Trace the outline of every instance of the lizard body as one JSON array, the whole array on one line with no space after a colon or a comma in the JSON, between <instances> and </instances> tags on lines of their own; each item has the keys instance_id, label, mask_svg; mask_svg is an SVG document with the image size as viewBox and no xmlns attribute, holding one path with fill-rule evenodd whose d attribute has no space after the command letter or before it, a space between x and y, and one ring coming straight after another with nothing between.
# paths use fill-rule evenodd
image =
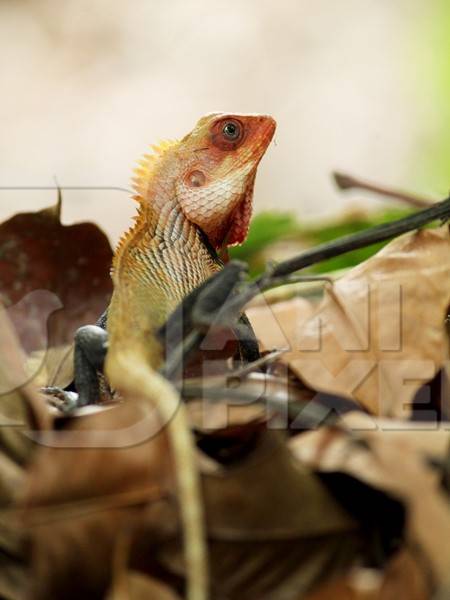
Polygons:
<instances>
[{"instance_id":1,"label":"lizard body","mask_svg":"<svg viewBox=\"0 0 450 600\"><path fill-rule=\"evenodd\" d=\"M155 157L147 157L139 169L135 181L139 211L136 223L119 244L113 264L114 293L108 312L109 349L105 369L108 379L114 388L126 393L147 396L155 404L163 420L169 422L168 433L171 441L176 469L183 525L186 563L188 578L188 597L199 600L206 597L207 580L206 553L199 478L195 463L194 445L184 411L175 392L168 382L152 370L160 364L160 349L153 334L185 296L221 267L205 243L205 236L214 249L244 241L248 228L256 167L274 133L275 125L271 117L211 115L200 120L195 129L179 143L164 144Z\"/></svg>"},{"instance_id":2,"label":"lizard body","mask_svg":"<svg viewBox=\"0 0 450 600\"><path fill-rule=\"evenodd\" d=\"M178 142L166 142L155 148L154 154L145 156L135 173L134 186L139 207L135 225L124 235L117 248L113 264L113 277L115 289L108 312L107 327L111 345L116 342L130 346L131 339L154 367L158 365L158 349L149 342L152 332L163 323L185 296L221 267L215 251L244 241L248 230L252 206L253 187L257 166L273 135L275 124L272 118L258 115L233 115L213 114L202 118L192 132ZM228 137L223 130L228 127L231 133Z\"/></svg>"},{"instance_id":3,"label":"lizard body","mask_svg":"<svg viewBox=\"0 0 450 600\"><path fill-rule=\"evenodd\" d=\"M77 332L75 352L75 381L82 404L91 401L97 369L103 367L104 350L108 347L104 369L109 384L125 397L143 397L158 410L163 424L167 424L173 453L183 528L189 600L205 600L207 596L207 560L199 476L195 459L195 446L184 409L174 388L157 372L162 360L161 348L155 333L183 298L222 267L215 251L243 242L248 230L252 206L253 187L257 166L274 134L275 122L271 117L258 115L229 115L216 113L202 118L191 133L178 142L164 143L156 149L154 155L145 157L136 172L134 183L139 208L135 223L120 241L114 257L112 273L114 290L107 316L108 343L103 330L89 326Z\"/></svg>"}]
</instances>

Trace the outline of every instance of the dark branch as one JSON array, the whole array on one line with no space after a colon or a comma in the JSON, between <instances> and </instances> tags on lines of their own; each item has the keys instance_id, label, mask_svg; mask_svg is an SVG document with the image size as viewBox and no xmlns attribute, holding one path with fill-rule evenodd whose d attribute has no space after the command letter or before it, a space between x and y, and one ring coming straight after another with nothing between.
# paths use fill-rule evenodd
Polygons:
<instances>
[{"instance_id":1,"label":"dark branch","mask_svg":"<svg viewBox=\"0 0 450 600\"><path fill-rule=\"evenodd\" d=\"M239 292L230 294L233 276L237 281L243 271L242 264L234 261L227 264L221 274L211 280L212 286L204 285L190 308L190 318L194 327L189 336L178 347L174 356L170 357L164 373L169 378L179 371L182 362L197 350L203 338L203 333L207 326L231 326L235 324L246 303L263 291L271 287L292 281L291 274L314 264L373 244L391 239L402 234L419 228L436 220L446 220L450 218L450 198L446 199L414 214L401 219L373 227L361 232L355 233L312 248L292 258L270 267L254 282L243 284ZM226 292L219 301L217 293L222 281L227 281Z\"/></svg>"},{"instance_id":2,"label":"dark branch","mask_svg":"<svg viewBox=\"0 0 450 600\"><path fill-rule=\"evenodd\" d=\"M446 220L450 218L450 198L447 199L418 212L398 220L376 226L360 232L339 238L328 243L310 249L297 256L280 263L272 270L271 277L284 276L327 259L380 242L388 240L402 234L419 228L431 222L439 219Z\"/></svg>"},{"instance_id":3,"label":"dark branch","mask_svg":"<svg viewBox=\"0 0 450 600\"><path fill-rule=\"evenodd\" d=\"M297 271L331 258L390 239L428 224L436 220L446 220L450 218L450 197L440 202L435 204L428 208L398 220L376 226L360 232L339 238L330 242L317 246L267 269L260 277L246 287L237 295L230 299L221 312L224 319L229 318L244 307L244 305L266 288L273 287L272 282L278 278L286 277Z\"/></svg>"}]
</instances>

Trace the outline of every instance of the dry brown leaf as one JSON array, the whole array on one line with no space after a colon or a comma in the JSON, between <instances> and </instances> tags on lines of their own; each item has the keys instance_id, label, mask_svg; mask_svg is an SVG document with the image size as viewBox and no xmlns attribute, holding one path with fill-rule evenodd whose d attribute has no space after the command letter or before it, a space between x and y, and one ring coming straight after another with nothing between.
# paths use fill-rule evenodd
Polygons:
<instances>
[{"instance_id":1,"label":"dry brown leaf","mask_svg":"<svg viewBox=\"0 0 450 600\"><path fill-rule=\"evenodd\" d=\"M19 345L14 331L4 310L0 306L0 408L1 416L0 439L0 450L5 460L7 456L17 464L24 465L29 461L34 447L33 439L27 434L46 429L50 426L51 419L41 398L37 395L33 386L27 383L28 376L25 370L25 357Z\"/></svg>"},{"instance_id":2,"label":"dry brown leaf","mask_svg":"<svg viewBox=\"0 0 450 600\"><path fill-rule=\"evenodd\" d=\"M305 600L428 600L430 596L426 578L422 567L410 551L404 549L394 556L383 571L377 572L367 569L352 569L348 574L321 586L313 593L308 595Z\"/></svg>"},{"instance_id":3,"label":"dry brown leaf","mask_svg":"<svg viewBox=\"0 0 450 600\"><path fill-rule=\"evenodd\" d=\"M449 343L444 322L450 302L450 242L448 225L435 230L423 230L397 238L372 258L353 269L325 291L325 298L310 318L294 321L296 310L291 313L291 321L281 327L292 351L281 358L310 388L353 398L374 414L406 418L411 412L411 401L418 389L433 377L449 357ZM256 322L256 328L265 346L265 330ZM274 335L269 332L266 337L273 343Z\"/></svg>"},{"instance_id":4,"label":"dry brown leaf","mask_svg":"<svg viewBox=\"0 0 450 600\"><path fill-rule=\"evenodd\" d=\"M266 431L261 434L258 444L247 457L228 469L222 468L204 474L204 488L210 550L211 579L213 583L211 599L225 599L295 598L307 592L318 580L335 575L343 568L349 568L364 547L356 524L333 499L315 475L294 460L286 445L284 436L279 433Z\"/></svg>"},{"instance_id":5,"label":"dry brown leaf","mask_svg":"<svg viewBox=\"0 0 450 600\"><path fill-rule=\"evenodd\" d=\"M327 493L320 481L299 463L295 461L281 433L265 431L260 437L258 445L248 457L228 470L218 468L216 472L205 474L205 492L207 505L211 507L208 520L211 537L233 540L251 539L254 534L260 538L266 535L268 539L318 536L332 532L341 532L353 529L355 524ZM304 503L306 498L314 498L316 502Z\"/></svg>"},{"instance_id":6,"label":"dry brown leaf","mask_svg":"<svg viewBox=\"0 0 450 600\"><path fill-rule=\"evenodd\" d=\"M114 586L108 593L104 600L181 600L181 597L174 593L170 588L154 578L132 570L128 570L123 576L119 583Z\"/></svg>"},{"instance_id":7,"label":"dry brown leaf","mask_svg":"<svg viewBox=\"0 0 450 600\"><path fill-rule=\"evenodd\" d=\"M104 600L180 600L180 597L168 586L154 578L129 568L130 554L133 534L132 529L128 527L119 534L115 543L113 562L112 584Z\"/></svg>"},{"instance_id":8,"label":"dry brown leaf","mask_svg":"<svg viewBox=\"0 0 450 600\"><path fill-rule=\"evenodd\" d=\"M21 342L27 353L55 345L70 343L77 328L87 323L94 323L107 306L112 289L109 273L112 251L107 237L95 224L83 223L66 226L60 223L60 202L54 207L34 213L18 214L0 225L0 299L7 308L17 330Z\"/></svg>"},{"instance_id":9,"label":"dry brown leaf","mask_svg":"<svg viewBox=\"0 0 450 600\"><path fill-rule=\"evenodd\" d=\"M262 351L269 351L275 348L279 349L291 347L292 336L301 326L314 312L314 305L304 298L298 297L291 300L281 302L274 304L252 306L245 310L260 343L260 347Z\"/></svg>"},{"instance_id":10,"label":"dry brown leaf","mask_svg":"<svg viewBox=\"0 0 450 600\"><path fill-rule=\"evenodd\" d=\"M32 540L32 571L30 596L34 598L102 598L111 582L114 543L125 527L133 531L138 527L139 533L147 540L149 561L159 536L173 535L178 526L176 509L169 503L174 488L168 443L154 411L149 411L143 403L130 400L125 403L89 416L69 419L66 428L57 430L42 440L54 446L40 449L30 470L21 504L25 507L25 522Z\"/></svg>"},{"instance_id":11,"label":"dry brown leaf","mask_svg":"<svg viewBox=\"0 0 450 600\"><path fill-rule=\"evenodd\" d=\"M328 472L345 472L368 484L405 501L412 495L423 489L437 487L440 475L439 471L429 469L425 464L422 452L423 444L419 436L409 435L391 435L390 431L371 430L359 432L358 439L366 440L370 446L371 452L363 445L359 445L351 435L344 431L333 428L321 428L316 431L309 432L295 437L290 441L290 446L296 457L304 463L318 470ZM445 456L433 455L439 459L444 460ZM450 435L447 431L447 448Z\"/></svg>"},{"instance_id":12,"label":"dry brown leaf","mask_svg":"<svg viewBox=\"0 0 450 600\"><path fill-rule=\"evenodd\" d=\"M134 491L142 492L155 485L166 493L173 493L172 475L165 434L127 449L43 449L37 457L30 475L27 497L28 517L33 540L32 598L100 598L112 581L114 546L123 531L131 532L132 541L128 569L146 573L178 589L184 578L183 557L178 516L174 506L156 496L146 509L144 498L129 496ZM246 458L230 468L216 467L203 475L213 587L210 598L255 599L278 593L290 597L298 590L308 591L316 581L351 565L363 548L361 536L355 523L333 499L316 477L294 460L280 434L268 431L260 436L260 440ZM71 427L63 432L72 443L74 431L94 434L98 429L116 429L135 421L138 404L128 403L96 415L73 420ZM109 494L114 495L106 505L98 502ZM60 508L56 505L62 501L70 504ZM120 505L120 493L125 494ZM94 501L91 507L85 500Z\"/></svg>"},{"instance_id":13,"label":"dry brown leaf","mask_svg":"<svg viewBox=\"0 0 450 600\"><path fill-rule=\"evenodd\" d=\"M23 592L28 576L26 569L24 539L21 531L12 515L7 512L21 491L25 475L24 469L32 458L35 446L30 435L49 426L50 420L44 405L31 386L24 384L27 378L24 369L25 358L18 344L16 336L4 310L0 308L0 412L1 416L0 441L0 597L10 600L18 600L23 598Z\"/></svg>"},{"instance_id":14,"label":"dry brown leaf","mask_svg":"<svg viewBox=\"0 0 450 600\"><path fill-rule=\"evenodd\" d=\"M351 564L359 551L359 535L355 523L332 498L316 477L294 460L285 444L284 436L274 432L266 432L261 435L259 444L247 458L229 469L219 469L214 473L205 473L204 482L213 587L212 598L252 599L267 598L293 598L300 591L305 592L319 579L337 572L341 566Z\"/></svg>"},{"instance_id":15,"label":"dry brown leaf","mask_svg":"<svg viewBox=\"0 0 450 600\"><path fill-rule=\"evenodd\" d=\"M73 381L74 375L74 343L61 346L57 346L51 347L47 350L36 351L28 356L26 369L36 387L56 386L64 389L67 386Z\"/></svg>"},{"instance_id":16,"label":"dry brown leaf","mask_svg":"<svg viewBox=\"0 0 450 600\"><path fill-rule=\"evenodd\" d=\"M243 376L230 376L229 370L227 375L207 377L189 380L189 385L195 385L202 389L215 388L230 389L235 393L243 395L247 394L254 398L274 397L278 399L281 405L284 399L286 404L290 401L308 402L315 394L297 383L299 381L292 382L285 366L281 365L280 373L276 376L271 374L256 372ZM252 399L245 403L239 398L228 397L225 402L212 402L206 399L190 401L188 406L190 423L197 430L209 432L227 429L231 426L242 425L253 422L264 422L276 416L281 416L271 408Z\"/></svg>"},{"instance_id":17,"label":"dry brown leaf","mask_svg":"<svg viewBox=\"0 0 450 600\"><path fill-rule=\"evenodd\" d=\"M359 433L359 440L366 443L355 443L354 437L334 428L313 432L292 441L291 446L298 457L322 471L346 473L357 479L383 491L390 496L401 500L407 512L405 539L410 541L421 561L423 570L436 585L447 584L450 562L450 513L447 494L443 493L439 485L443 475L441 471L431 468L423 452L423 442L415 440L414 436L392 436L390 431L368 431ZM448 461L448 443L449 435L447 431L447 444L444 449L440 443L436 449L441 448L440 462ZM384 520L386 515L382 512Z\"/></svg>"}]
</instances>

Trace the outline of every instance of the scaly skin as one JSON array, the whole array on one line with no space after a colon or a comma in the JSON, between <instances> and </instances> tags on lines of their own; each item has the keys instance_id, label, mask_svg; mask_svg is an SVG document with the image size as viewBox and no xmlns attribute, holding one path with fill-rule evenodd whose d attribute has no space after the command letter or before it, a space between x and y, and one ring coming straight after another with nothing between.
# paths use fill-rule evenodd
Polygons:
<instances>
[{"instance_id":1,"label":"scaly skin","mask_svg":"<svg viewBox=\"0 0 450 600\"><path fill-rule=\"evenodd\" d=\"M274 134L276 122L268 116L211 114L201 119L191 133L178 142L164 143L142 161L134 181L139 207L135 225L124 235L117 248L113 264L114 293L107 313L107 334L104 330L104 315L97 326L84 326L75 335L75 384L78 394L56 388L47 388L46 393L58 396L66 411L98 400L98 370L104 370L110 386L125 397L144 400L149 411L157 408L163 425L167 424L173 452L184 538L187 580L187 599L192 600L206 600L208 587L206 545L205 541L199 475L196 467L195 446L183 406L175 389L157 371L161 361L161 349L155 334L179 302L221 267L216 251L245 240L251 215L253 187L257 166Z\"/></svg>"},{"instance_id":2,"label":"scaly skin","mask_svg":"<svg viewBox=\"0 0 450 600\"><path fill-rule=\"evenodd\" d=\"M235 115L213 114L202 118L192 132L178 142L166 142L157 147L154 155L146 156L136 171L134 182L139 208L135 224L118 245L113 265L114 294L108 312L108 332L111 345L139 347L139 353L147 357L147 362L155 367L159 362L159 349L149 342L152 332L163 323L175 307L187 294L220 268L220 264L205 243L205 237L215 250L243 242L247 234L252 208L253 187L257 166L273 136L276 124L271 117L254 115ZM228 140L221 130L229 122L242 129L237 140Z\"/></svg>"},{"instance_id":3,"label":"scaly skin","mask_svg":"<svg viewBox=\"0 0 450 600\"><path fill-rule=\"evenodd\" d=\"M183 529L189 600L205 600L207 596L207 557L199 476L195 459L195 447L184 410L174 389L156 370L161 361L160 347L153 334L185 295L220 268L219 262L208 248L208 244L217 250L243 241L247 234L251 211L253 187L257 166L273 136L276 124L271 117L252 115L233 115L213 114L201 119L193 131L179 142L162 144L156 151L156 155L146 157L137 171L135 182L139 209L135 224L119 243L113 265L114 294L109 308L107 325L109 345L105 366L105 373L112 387L126 396L145 397L159 412L163 423L167 423L174 459Z\"/></svg>"}]
</instances>

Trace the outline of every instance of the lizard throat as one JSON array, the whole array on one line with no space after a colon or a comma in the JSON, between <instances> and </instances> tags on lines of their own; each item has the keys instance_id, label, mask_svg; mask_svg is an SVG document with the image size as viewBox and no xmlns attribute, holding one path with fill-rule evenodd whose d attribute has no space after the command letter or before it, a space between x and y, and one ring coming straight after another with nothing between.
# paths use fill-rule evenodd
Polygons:
<instances>
[{"instance_id":1,"label":"lizard throat","mask_svg":"<svg viewBox=\"0 0 450 600\"><path fill-rule=\"evenodd\" d=\"M230 227L226 236L226 245L231 246L243 243L247 237L252 211L252 194L246 194L232 215L230 225Z\"/></svg>"},{"instance_id":2,"label":"lizard throat","mask_svg":"<svg viewBox=\"0 0 450 600\"><path fill-rule=\"evenodd\" d=\"M252 211L253 188L254 182L251 181L241 199L229 217L224 223L220 223L213 229L204 232L213 247L222 252L226 247L241 244L246 240L249 228Z\"/></svg>"}]
</instances>

